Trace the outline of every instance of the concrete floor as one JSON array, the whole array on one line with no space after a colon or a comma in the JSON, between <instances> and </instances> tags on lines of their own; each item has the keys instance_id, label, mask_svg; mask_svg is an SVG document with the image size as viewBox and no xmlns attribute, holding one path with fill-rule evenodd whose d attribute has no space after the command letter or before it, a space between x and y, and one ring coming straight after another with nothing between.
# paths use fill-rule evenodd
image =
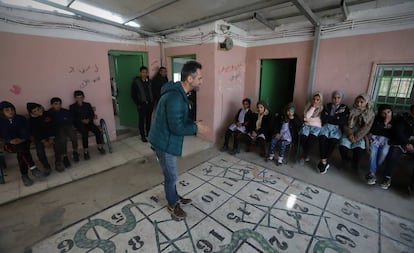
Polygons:
<instances>
[{"instance_id":1,"label":"concrete floor","mask_svg":"<svg viewBox=\"0 0 414 253\"><path fill-rule=\"evenodd\" d=\"M133 160L123 165L92 176L17 200L0 206L0 252L4 253L23 252L25 248L84 218L140 192L159 184L163 180L159 166L154 156L150 155L142 159ZM344 169L340 170L333 168L324 176L316 172L314 163L303 166L293 163L277 167L272 163L267 163L255 153L247 153L241 152L237 157L315 185L351 199L395 214L412 220L414 211L414 200L406 195L401 189L382 190L379 186L368 186L362 181L363 170L358 177ZM193 167L219 154L218 149L213 147L178 160L180 174Z\"/></svg>"}]
</instances>

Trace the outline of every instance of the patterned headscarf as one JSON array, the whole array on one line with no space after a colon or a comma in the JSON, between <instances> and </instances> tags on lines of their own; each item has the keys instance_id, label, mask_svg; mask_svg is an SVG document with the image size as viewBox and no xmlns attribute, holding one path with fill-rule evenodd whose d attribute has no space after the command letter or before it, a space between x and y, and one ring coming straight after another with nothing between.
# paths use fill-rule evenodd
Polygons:
<instances>
[{"instance_id":1,"label":"patterned headscarf","mask_svg":"<svg viewBox=\"0 0 414 253\"><path fill-rule=\"evenodd\" d=\"M366 123L371 121L375 116L374 108L373 104L371 100L367 94L359 94L355 99L353 106L350 111L350 114L348 120L348 127L353 128L357 123L358 118L362 117L363 122ZM356 102L358 98L362 98L365 102L365 105L361 108L357 107Z\"/></svg>"},{"instance_id":2,"label":"patterned headscarf","mask_svg":"<svg viewBox=\"0 0 414 253\"><path fill-rule=\"evenodd\" d=\"M319 105L315 106L315 109L311 117L314 118L319 116L323 110L323 96L321 92L318 91L313 94L311 99L305 106L304 115L306 115L306 114L313 105L313 99L315 96L319 96L320 97L320 101Z\"/></svg>"}]
</instances>

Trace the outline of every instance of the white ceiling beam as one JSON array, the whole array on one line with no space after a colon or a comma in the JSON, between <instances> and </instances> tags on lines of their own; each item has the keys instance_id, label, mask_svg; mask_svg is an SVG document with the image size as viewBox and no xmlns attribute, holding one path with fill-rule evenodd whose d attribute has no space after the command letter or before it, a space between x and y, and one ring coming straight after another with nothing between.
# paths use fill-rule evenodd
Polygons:
<instances>
[{"instance_id":1,"label":"white ceiling beam","mask_svg":"<svg viewBox=\"0 0 414 253\"><path fill-rule=\"evenodd\" d=\"M341 9L344 16L344 19L345 21L348 20L349 14L349 10L347 5L346 0L341 0Z\"/></svg>"},{"instance_id":2,"label":"white ceiling beam","mask_svg":"<svg viewBox=\"0 0 414 253\"><path fill-rule=\"evenodd\" d=\"M126 18L127 21L124 23L127 23L131 21L142 17L154 12L158 10L166 7L175 3L179 1L180 0L166 0L168 1L163 1L153 5L137 13Z\"/></svg>"},{"instance_id":3,"label":"white ceiling beam","mask_svg":"<svg viewBox=\"0 0 414 253\"><path fill-rule=\"evenodd\" d=\"M259 13L257 12L255 12L253 16L255 19L273 31L274 31L276 26L271 23Z\"/></svg>"},{"instance_id":4,"label":"white ceiling beam","mask_svg":"<svg viewBox=\"0 0 414 253\"><path fill-rule=\"evenodd\" d=\"M292 0L292 1L304 16L306 16L311 23L315 26L319 26L320 25L320 21L318 17L314 14L310 7L302 0Z\"/></svg>"},{"instance_id":5,"label":"white ceiling beam","mask_svg":"<svg viewBox=\"0 0 414 253\"><path fill-rule=\"evenodd\" d=\"M246 13L252 12L282 4L289 2L289 0L269 0L265 1L257 2L247 5L241 7L226 11L209 16L204 17L188 22L173 26L164 30L159 32L159 34L168 34L182 30L185 28L189 28L198 26L216 21L222 19Z\"/></svg>"},{"instance_id":6,"label":"white ceiling beam","mask_svg":"<svg viewBox=\"0 0 414 253\"><path fill-rule=\"evenodd\" d=\"M156 34L154 33L128 26L111 21L92 15L88 13L84 12L71 8L46 0L35 0L33 1L38 2L44 4L76 14L87 19L106 24L120 28L126 30L132 31L137 33L143 36L156 36Z\"/></svg>"}]
</instances>

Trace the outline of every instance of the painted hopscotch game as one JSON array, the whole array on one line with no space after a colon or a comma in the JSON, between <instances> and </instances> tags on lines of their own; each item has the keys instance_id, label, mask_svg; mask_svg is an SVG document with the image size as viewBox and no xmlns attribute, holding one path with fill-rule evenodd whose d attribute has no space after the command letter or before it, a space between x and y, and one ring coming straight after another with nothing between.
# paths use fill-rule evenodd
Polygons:
<instances>
[{"instance_id":1,"label":"painted hopscotch game","mask_svg":"<svg viewBox=\"0 0 414 253\"><path fill-rule=\"evenodd\" d=\"M192 205L183 208L189 216L183 221L174 221L165 209L166 203L162 184L128 199L81 221L54 235L32 246L32 253L57 252L61 253L90 252L147 253L152 252L175 253L181 252L192 253L198 252L203 253L215 252L226 253L284 252L343 253L353 252L374 253L382 252L405 253L414 252L414 222L348 199L314 186L228 155L220 155L180 175L177 186L179 193L193 199Z\"/></svg>"}]
</instances>

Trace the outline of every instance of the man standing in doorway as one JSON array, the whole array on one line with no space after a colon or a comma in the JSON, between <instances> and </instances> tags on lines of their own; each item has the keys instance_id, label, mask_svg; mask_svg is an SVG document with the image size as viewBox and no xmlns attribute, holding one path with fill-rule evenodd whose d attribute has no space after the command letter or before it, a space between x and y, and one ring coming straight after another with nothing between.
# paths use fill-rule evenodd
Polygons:
<instances>
[{"instance_id":1,"label":"man standing in doorway","mask_svg":"<svg viewBox=\"0 0 414 253\"><path fill-rule=\"evenodd\" d=\"M167 71L168 70L164 67L160 67L158 71L154 76L151 81L152 85L152 89L154 100L154 105L156 106L159 100L161 91L161 87L166 83L168 82Z\"/></svg>"},{"instance_id":2,"label":"man standing in doorway","mask_svg":"<svg viewBox=\"0 0 414 253\"><path fill-rule=\"evenodd\" d=\"M139 128L142 142L147 142L147 137L150 130L152 112L153 108L153 101L154 103L153 97L151 83L148 77L148 68L143 65L140 69L140 76L136 77L133 82L131 86L131 96L136 105L138 110L139 122Z\"/></svg>"},{"instance_id":3,"label":"man standing in doorway","mask_svg":"<svg viewBox=\"0 0 414 253\"><path fill-rule=\"evenodd\" d=\"M164 188L168 205L167 209L174 219L180 220L186 218L186 213L181 209L180 205L187 205L191 203L191 199L187 199L179 196L176 189L177 171L176 157L182 155L182 149L184 136L197 134L197 132L204 133L208 130L207 126L199 122L193 122L189 117L188 99L186 94L195 88L199 87L202 83L201 64L195 61L190 61L183 65L181 73L181 82L170 82L164 85L161 90L161 97L156 112L155 118L149 136L149 140L154 151L155 151L164 175Z\"/></svg>"}]
</instances>

